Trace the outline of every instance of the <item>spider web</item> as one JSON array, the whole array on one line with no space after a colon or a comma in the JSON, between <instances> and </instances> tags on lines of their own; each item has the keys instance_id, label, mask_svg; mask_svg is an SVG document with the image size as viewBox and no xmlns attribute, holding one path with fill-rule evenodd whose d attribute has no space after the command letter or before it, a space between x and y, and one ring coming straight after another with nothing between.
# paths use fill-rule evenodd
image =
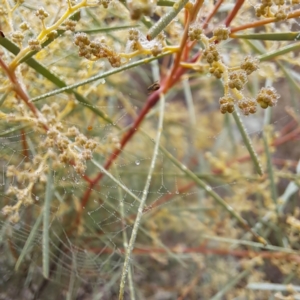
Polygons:
<instances>
[{"instance_id":1,"label":"spider web","mask_svg":"<svg viewBox=\"0 0 300 300\"><path fill-rule=\"evenodd\" d=\"M52 169L52 181L55 188L50 208L49 245L50 280L61 285L64 290L69 289L75 277L77 286L86 284L90 286L105 287L108 282L114 282L122 267L126 245L124 232L129 238L142 194L151 158L151 151L144 157L142 149L153 149L153 139L145 136L137 132L133 139L134 149L127 147L109 170L114 180L106 176L94 186L86 206L82 207L81 198L90 186L82 177L75 172L72 165L66 165L61 169ZM148 194L139 236L135 246L142 251L162 243L152 232L151 216L166 211L180 220L184 214L192 210L196 218L205 219L200 207L212 208L212 203L203 197L203 192L196 188L181 191L179 185L183 186L188 181L178 169L160 152L158 158ZM22 252L39 217L42 213L45 199L45 183L37 183L36 191L32 193L34 204L20 209L21 219L16 225L2 218L1 223L1 257L10 258L1 262L2 286L14 278L16 261ZM35 153L40 151L39 141L43 141L46 137L31 129L25 129L23 134L8 134L0 139L1 154L1 206L15 203L16 199L6 194L9 185L27 185L13 178L7 178L5 174L9 165L13 164L21 170L27 158L21 141L25 138L29 146L26 153L30 153L29 160L33 159ZM31 280L40 278L43 262L43 229L41 224L34 234L33 238L18 271L28 268ZM248 128L256 127L248 130L252 139L259 139L263 125L258 117L243 118ZM171 231L170 236L174 239L174 233L192 229L183 222L176 228L171 228L172 220L167 216L161 220L166 232ZM207 136L212 148L224 143L228 138L227 130L222 130L217 135ZM100 140L104 143L109 135L116 130L114 125L105 125L91 129L95 136L101 131L105 132ZM219 184L210 180L213 190L222 195L239 181ZM279 129L290 121L290 116L286 114L272 124ZM94 174L95 163L90 161L85 174ZM108 158L95 155L94 160L101 164ZM193 245L189 238L181 240L180 244ZM182 159L189 166L190 157L185 153ZM171 146L170 151L178 157L178 149ZM1 133L7 131L7 126L2 124ZM71 126L73 122L65 122L63 126ZM75 219L80 213L80 223ZM139 262L132 259L132 266ZM126 118L126 114L122 113L122 119ZM189 133L185 138L189 142ZM127 191L135 195L134 199ZM157 117L153 117L154 124ZM193 234L197 233L196 227Z\"/></svg>"}]
</instances>

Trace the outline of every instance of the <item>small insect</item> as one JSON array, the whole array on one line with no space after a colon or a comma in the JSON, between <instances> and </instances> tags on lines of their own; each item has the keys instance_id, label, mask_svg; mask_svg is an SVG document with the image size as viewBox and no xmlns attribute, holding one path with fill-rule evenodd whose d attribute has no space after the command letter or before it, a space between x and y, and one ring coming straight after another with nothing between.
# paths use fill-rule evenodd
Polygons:
<instances>
[{"instance_id":1,"label":"small insect","mask_svg":"<svg viewBox=\"0 0 300 300\"><path fill-rule=\"evenodd\" d=\"M159 85L158 81L156 81L147 88L148 91L148 95L152 93L160 88L160 83Z\"/></svg>"},{"instance_id":2,"label":"small insect","mask_svg":"<svg viewBox=\"0 0 300 300\"><path fill-rule=\"evenodd\" d=\"M93 128L93 126L88 126L87 128L90 132Z\"/></svg>"}]
</instances>

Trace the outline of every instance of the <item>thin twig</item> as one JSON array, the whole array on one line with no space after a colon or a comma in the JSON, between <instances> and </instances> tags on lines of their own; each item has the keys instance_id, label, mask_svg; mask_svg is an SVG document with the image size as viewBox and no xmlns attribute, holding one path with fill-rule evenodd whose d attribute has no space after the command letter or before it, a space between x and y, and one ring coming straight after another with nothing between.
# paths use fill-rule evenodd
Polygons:
<instances>
[{"instance_id":1,"label":"thin twig","mask_svg":"<svg viewBox=\"0 0 300 300\"><path fill-rule=\"evenodd\" d=\"M158 125L157 134L155 141L155 145L149 171L147 178L145 187L142 194L143 195L139 206L138 211L132 231L131 237L128 246L126 250L125 260L123 266L122 274L121 279L119 296L119 300L123 300L125 286L129 265L130 257L131 257L139 227L143 213L143 211L148 194L153 172L158 154L158 152L163 125L164 114L165 104L164 96L162 93L160 96L161 101L160 106L160 112Z\"/></svg>"}]
</instances>

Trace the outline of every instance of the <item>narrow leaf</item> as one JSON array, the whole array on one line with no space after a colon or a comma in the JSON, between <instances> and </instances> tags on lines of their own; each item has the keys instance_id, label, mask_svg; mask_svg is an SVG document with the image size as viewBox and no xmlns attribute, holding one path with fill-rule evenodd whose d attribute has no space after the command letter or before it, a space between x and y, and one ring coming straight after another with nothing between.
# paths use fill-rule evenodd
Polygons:
<instances>
[{"instance_id":1,"label":"narrow leaf","mask_svg":"<svg viewBox=\"0 0 300 300\"><path fill-rule=\"evenodd\" d=\"M271 155L267 139L265 132L263 135L263 139L266 157L267 159L267 163L268 175L270 180L270 184L272 199L276 207L276 211L278 215L279 213L278 201L277 198L278 198L276 185L272 162L271 157Z\"/></svg>"},{"instance_id":2,"label":"narrow leaf","mask_svg":"<svg viewBox=\"0 0 300 300\"><path fill-rule=\"evenodd\" d=\"M34 59L30 58L26 60L26 64L27 64L31 67L37 72L59 87L65 87L68 85L67 84ZM78 101L84 104L87 108L91 110L108 123L113 124L113 121L103 112L91 105L87 99L77 92L69 90L66 92L71 93L73 93ZM5 38L0 38L0 44L12 53L16 55L19 53L20 49L13 43L9 40Z\"/></svg>"},{"instance_id":3,"label":"narrow leaf","mask_svg":"<svg viewBox=\"0 0 300 300\"><path fill-rule=\"evenodd\" d=\"M157 3L158 6L168 6L172 7L175 3L174 1L164 0L158 0Z\"/></svg>"},{"instance_id":4,"label":"narrow leaf","mask_svg":"<svg viewBox=\"0 0 300 300\"><path fill-rule=\"evenodd\" d=\"M227 283L217 294L213 296L210 300L218 300L223 298L226 294L228 292L234 287L242 280L246 277L251 274L253 267L253 265L249 264L250 266L245 270L240 273Z\"/></svg>"},{"instance_id":5,"label":"narrow leaf","mask_svg":"<svg viewBox=\"0 0 300 300\"><path fill-rule=\"evenodd\" d=\"M52 184L52 175L51 164L50 164L48 172L47 183L46 190L44 207L43 214L43 238L42 242L43 256L43 274L45 278L49 278L49 229L50 207L50 203L52 199L53 194L53 190L54 188Z\"/></svg>"},{"instance_id":6,"label":"narrow leaf","mask_svg":"<svg viewBox=\"0 0 300 300\"><path fill-rule=\"evenodd\" d=\"M172 7L172 9L166 14L157 22L150 28L148 32L147 37L148 40L152 40L169 25L172 20L177 16L182 9L188 2L188 0L178 0Z\"/></svg>"},{"instance_id":7,"label":"narrow leaf","mask_svg":"<svg viewBox=\"0 0 300 300\"><path fill-rule=\"evenodd\" d=\"M5 137L3 136L11 135L13 133L22 129L24 129L30 126L28 125L23 125L23 124L18 126L12 127L4 131L0 132L0 137Z\"/></svg>"},{"instance_id":8,"label":"narrow leaf","mask_svg":"<svg viewBox=\"0 0 300 300\"><path fill-rule=\"evenodd\" d=\"M295 41L300 40L300 32L281 32L279 33L267 33L247 34L232 34L231 37L234 38L249 39L258 40L262 40L281 41Z\"/></svg>"},{"instance_id":9,"label":"narrow leaf","mask_svg":"<svg viewBox=\"0 0 300 300\"><path fill-rule=\"evenodd\" d=\"M91 34L103 32L117 31L122 30L126 30L124 29L139 27L139 25L126 25L122 26L108 27L92 29L88 30L84 30L76 31L76 33L80 33L82 32L87 34Z\"/></svg>"},{"instance_id":10,"label":"narrow leaf","mask_svg":"<svg viewBox=\"0 0 300 300\"><path fill-rule=\"evenodd\" d=\"M117 73L130 69L143 64L148 63L154 60L156 60L171 53L167 52L166 53L159 55L155 57L147 58L122 66L118 68L113 69L101 74L96 75L88 79L72 85L61 88L45 94L39 96L31 99L30 101L32 102L36 102L51 96L62 93L63 92L68 92L75 88L79 87L97 80L102 79Z\"/></svg>"},{"instance_id":11,"label":"narrow leaf","mask_svg":"<svg viewBox=\"0 0 300 300\"><path fill-rule=\"evenodd\" d=\"M259 161L258 156L254 149L250 138L239 115L235 110L232 114L236 122L238 128L241 134L244 141L246 147L251 157L253 163L255 167L258 174L262 176L263 174L262 166L261 165Z\"/></svg>"},{"instance_id":12,"label":"narrow leaf","mask_svg":"<svg viewBox=\"0 0 300 300\"><path fill-rule=\"evenodd\" d=\"M270 60L278 56L283 55L290 52L294 52L300 49L300 43L294 43L292 44L275 51L267 53L263 55L259 58L261 62L262 61L265 61Z\"/></svg>"},{"instance_id":13,"label":"narrow leaf","mask_svg":"<svg viewBox=\"0 0 300 300\"><path fill-rule=\"evenodd\" d=\"M33 246L35 237L36 236L41 223L43 214L41 212L31 230L29 235L24 246L16 263L15 268L16 272L19 268L19 267L23 261L24 257L29 253L31 246Z\"/></svg>"}]
</instances>

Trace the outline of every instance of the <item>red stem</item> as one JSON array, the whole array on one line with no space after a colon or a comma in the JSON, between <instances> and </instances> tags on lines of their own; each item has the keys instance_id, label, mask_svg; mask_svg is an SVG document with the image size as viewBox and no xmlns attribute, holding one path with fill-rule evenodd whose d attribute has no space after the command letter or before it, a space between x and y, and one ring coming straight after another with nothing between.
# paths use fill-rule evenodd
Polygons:
<instances>
[{"instance_id":1,"label":"red stem","mask_svg":"<svg viewBox=\"0 0 300 300\"><path fill-rule=\"evenodd\" d=\"M37 116L37 110L33 103L29 102L29 98L25 91L22 88L14 72L10 70L6 64L2 59L0 55L0 65L3 69L13 85L13 88L14 90L17 94L26 104L28 106L35 116L36 118Z\"/></svg>"},{"instance_id":2,"label":"red stem","mask_svg":"<svg viewBox=\"0 0 300 300\"><path fill-rule=\"evenodd\" d=\"M280 131L280 135L282 136L287 133L297 125L297 122L295 120L291 120L290 122L283 127Z\"/></svg>"},{"instance_id":3,"label":"red stem","mask_svg":"<svg viewBox=\"0 0 300 300\"><path fill-rule=\"evenodd\" d=\"M236 1L236 2L235 6L225 21L225 26L228 27L229 27L230 24L240 9L243 4L245 0L240 0Z\"/></svg>"},{"instance_id":4,"label":"red stem","mask_svg":"<svg viewBox=\"0 0 300 300\"><path fill-rule=\"evenodd\" d=\"M207 18L205 20L203 24L202 28L205 29L207 28L208 24L212 18L217 12L224 0L220 0L215 4L214 8Z\"/></svg>"},{"instance_id":5,"label":"red stem","mask_svg":"<svg viewBox=\"0 0 300 300\"><path fill-rule=\"evenodd\" d=\"M255 28L262 26L267 24L276 22L276 18L274 17L270 18L268 18L257 21L251 23L247 23L245 24L231 29L231 33L233 33L244 30L244 29ZM300 16L300 10L296 10L288 14L286 19L297 18Z\"/></svg>"},{"instance_id":6,"label":"red stem","mask_svg":"<svg viewBox=\"0 0 300 300\"><path fill-rule=\"evenodd\" d=\"M200 253L205 254L224 255L222 256L228 255L238 257L260 257L266 259L281 259L289 261L295 261L300 263L300 256L296 254L292 254L283 252L262 251L242 250L235 250L224 248L209 248L205 246L192 247L188 248L176 247L176 246L167 250L162 248L141 248L135 247L131 252L137 255L147 255L155 253L162 254L167 254L167 251L171 251L173 253ZM90 248L89 251L96 253L105 253L109 254L115 251L115 249L107 248L101 249L103 248ZM127 249L121 248L117 248L121 253L125 253Z\"/></svg>"}]
</instances>

